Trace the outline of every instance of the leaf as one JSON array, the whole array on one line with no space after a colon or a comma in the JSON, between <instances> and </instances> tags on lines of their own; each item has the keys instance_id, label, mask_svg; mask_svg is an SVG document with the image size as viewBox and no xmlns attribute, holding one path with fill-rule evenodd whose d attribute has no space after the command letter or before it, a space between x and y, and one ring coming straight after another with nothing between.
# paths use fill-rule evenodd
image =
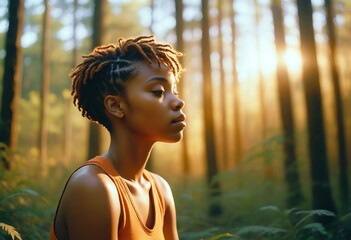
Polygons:
<instances>
[{"instance_id":1,"label":"leaf","mask_svg":"<svg viewBox=\"0 0 351 240\"><path fill-rule=\"evenodd\" d=\"M0 227L11 236L12 240L14 240L16 238L20 240L22 240L21 236L20 235L13 226L0 222Z\"/></svg>"},{"instance_id":2,"label":"leaf","mask_svg":"<svg viewBox=\"0 0 351 240\"><path fill-rule=\"evenodd\" d=\"M264 206L259 209L262 210L266 211L267 210L275 212L281 213L281 211L278 207L273 205L268 205L270 206Z\"/></svg>"},{"instance_id":3,"label":"leaf","mask_svg":"<svg viewBox=\"0 0 351 240\"><path fill-rule=\"evenodd\" d=\"M251 226L247 226L242 228L238 231L237 232L238 235L250 234L253 233L261 235L272 235L284 233L288 232L286 230L281 228L271 227L261 226L253 225Z\"/></svg>"},{"instance_id":4,"label":"leaf","mask_svg":"<svg viewBox=\"0 0 351 240\"><path fill-rule=\"evenodd\" d=\"M302 228L305 230L306 230L310 232L316 232L320 233L324 235L328 234L327 233L324 227L321 223L311 223L306 225Z\"/></svg>"},{"instance_id":5,"label":"leaf","mask_svg":"<svg viewBox=\"0 0 351 240\"><path fill-rule=\"evenodd\" d=\"M26 195L26 194L38 197L39 196L41 196L38 193L30 189L24 189L17 191L8 195L1 199L0 200L0 204L1 204L17 196L22 195Z\"/></svg>"},{"instance_id":6,"label":"leaf","mask_svg":"<svg viewBox=\"0 0 351 240\"><path fill-rule=\"evenodd\" d=\"M296 214L306 214L306 216L301 219L294 227L297 229L301 227L304 222L309 218L316 215L321 216L326 216L335 217L335 214L332 212L327 210L319 209L315 209L317 210L300 211L296 212Z\"/></svg>"},{"instance_id":7,"label":"leaf","mask_svg":"<svg viewBox=\"0 0 351 240\"><path fill-rule=\"evenodd\" d=\"M229 233L222 233L224 234L220 234L212 237L207 240L219 240L225 238L238 238L234 235Z\"/></svg>"}]
</instances>

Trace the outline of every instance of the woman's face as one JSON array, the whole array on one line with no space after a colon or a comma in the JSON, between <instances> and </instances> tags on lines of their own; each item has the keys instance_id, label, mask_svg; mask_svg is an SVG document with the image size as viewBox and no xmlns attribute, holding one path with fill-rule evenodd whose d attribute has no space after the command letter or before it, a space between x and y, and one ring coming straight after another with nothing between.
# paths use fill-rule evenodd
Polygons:
<instances>
[{"instance_id":1,"label":"woman's face","mask_svg":"<svg viewBox=\"0 0 351 240\"><path fill-rule=\"evenodd\" d=\"M135 63L137 71L136 77L127 81L125 85L125 94L123 98L125 102L124 116L123 120L126 126L131 132L139 137L156 142L156 141L169 142L178 142L182 137L182 132L185 127L185 116L182 110L184 106L184 101L177 97L176 82L174 75L169 69L164 66L160 67L156 64L150 64L142 62Z\"/></svg>"}]
</instances>

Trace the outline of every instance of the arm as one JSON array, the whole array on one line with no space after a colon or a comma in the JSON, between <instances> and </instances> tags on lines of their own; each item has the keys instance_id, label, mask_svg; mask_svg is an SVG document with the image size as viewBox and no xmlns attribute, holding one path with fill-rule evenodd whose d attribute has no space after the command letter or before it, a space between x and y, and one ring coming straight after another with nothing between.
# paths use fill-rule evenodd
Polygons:
<instances>
[{"instance_id":1,"label":"arm","mask_svg":"<svg viewBox=\"0 0 351 240\"><path fill-rule=\"evenodd\" d=\"M170 187L168 183L163 178L158 175L154 174L155 178L156 179L162 193L163 193L163 197L165 201L165 209L164 226L163 230L164 236L166 240L177 240L179 239L178 235L176 217L176 210L173 195Z\"/></svg>"},{"instance_id":2,"label":"arm","mask_svg":"<svg viewBox=\"0 0 351 240\"><path fill-rule=\"evenodd\" d=\"M114 184L108 176L102 173L97 167L91 166L87 166L80 169L73 175L62 199L62 209L68 237L67 239L103 240L118 240L118 227L120 212L120 206L117 191Z\"/></svg>"}]
</instances>

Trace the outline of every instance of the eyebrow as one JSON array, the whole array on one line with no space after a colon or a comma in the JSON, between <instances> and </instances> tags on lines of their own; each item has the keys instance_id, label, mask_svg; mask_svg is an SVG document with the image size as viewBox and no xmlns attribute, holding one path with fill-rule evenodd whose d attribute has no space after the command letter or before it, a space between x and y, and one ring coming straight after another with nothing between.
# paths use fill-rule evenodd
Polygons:
<instances>
[{"instance_id":1,"label":"eyebrow","mask_svg":"<svg viewBox=\"0 0 351 240\"><path fill-rule=\"evenodd\" d=\"M156 76L158 77L153 77L147 80L145 83L154 82L152 81L165 82L171 82L169 80L163 77L160 77Z\"/></svg>"}]
</instances>

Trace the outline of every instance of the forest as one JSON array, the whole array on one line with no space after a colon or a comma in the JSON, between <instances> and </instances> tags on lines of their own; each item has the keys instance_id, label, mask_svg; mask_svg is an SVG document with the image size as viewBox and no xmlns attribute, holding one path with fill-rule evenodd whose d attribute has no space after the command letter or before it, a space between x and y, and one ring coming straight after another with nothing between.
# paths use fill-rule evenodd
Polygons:
<instances>
[{"instance_id":1,"label":"forest","mask_svg":"<svg viewBox=\"0 0 351 240\"><path fill-rule=\"evenodd\" d=\"M49 239L49 231L64 184L74 169L90 158L103 153L108 146L108 132L102 127L83 118L72 102L69 72L96 46L116 42L119 37L127 38L142 35L154 35L157 41L171 44L174 48L184 53L181 63L186 69L177 88L185 102L187 124L183 139L177 144L158 143L154 146L147 167L165 178L171 185L177 209L177 223L180 239L191 240L245 239L294 240L351 240L351 197L350 189L351 132L351 0L136 0L0 0L0 239Z\"/></svg>"}]
</instances>

